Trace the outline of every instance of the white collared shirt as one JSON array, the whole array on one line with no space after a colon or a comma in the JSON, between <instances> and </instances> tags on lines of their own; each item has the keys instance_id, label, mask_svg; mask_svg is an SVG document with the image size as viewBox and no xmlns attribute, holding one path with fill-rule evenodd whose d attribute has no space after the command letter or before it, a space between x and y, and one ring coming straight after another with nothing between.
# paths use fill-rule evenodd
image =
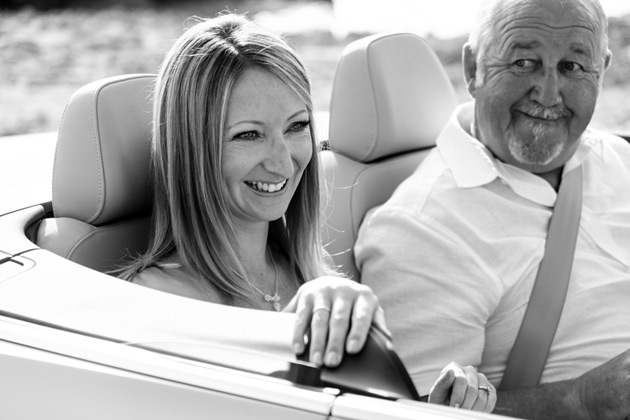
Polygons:
<instances>
[{"instance_id":1,"label":"white collared shirt","mask_svg":"<svg viewBox=\"0 0 630 420\"><path fill-rule=\"evenodd\" d=\"M388 325L394 336L394 343L421 394L426 394L444 366L450 361L477 366L498 387L506 361L520 325L543 254L548 225L557 195L554 189L539 176L496 160L485 146L461 128L457 115L470 111L468 105L458 109L439 137L436 147L412 176L401 184L388 202L370 213L362 225L355 249L355 255L362 282L373 288L385 310ZM563 169L565 173L582 164L584 176L582 213L571 280L564 309L541 382L551 382L575 377L630 348L630 146L621 138L590 131L584 135L576 152Z\"/></svg>"}]
</instances>

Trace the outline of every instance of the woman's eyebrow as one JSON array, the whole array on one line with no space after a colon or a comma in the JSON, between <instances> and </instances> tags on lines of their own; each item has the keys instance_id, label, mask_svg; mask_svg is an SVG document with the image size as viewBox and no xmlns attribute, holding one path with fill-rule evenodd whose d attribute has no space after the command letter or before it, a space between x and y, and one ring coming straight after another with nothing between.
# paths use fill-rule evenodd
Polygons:
<instances>
[{"instance_id":1,"label":"woman's eyebrow","mask_svg":"<svg viewBox=\"0 0 630 420\"><path fill-rule=\"evenodd\" d=\"M287 118L287 121L290 120L303 113L307 113L309 112L305 109L301 109L299 110Z\"/></svg>"},{"instance_id":2,"label":"woman's eyebrow","mask_svg":"<svg viewBox=\"0 0 630 420\"><path fill-rule=\"evenodd\" d=\"M250 124L260 125L264 125L265 124L261 121L257 120L241 120L234 122L234 123L227 126L227 128L228 130L238 125L247 123Z\"/></svg>"}]
</instances>

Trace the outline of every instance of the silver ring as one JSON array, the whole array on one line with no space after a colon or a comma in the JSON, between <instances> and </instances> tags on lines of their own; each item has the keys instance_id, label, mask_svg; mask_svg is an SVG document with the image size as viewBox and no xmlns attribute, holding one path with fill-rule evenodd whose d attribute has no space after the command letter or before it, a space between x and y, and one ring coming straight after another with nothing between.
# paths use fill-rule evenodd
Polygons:
<instances>
[{"instance_id":1,"label":"silver ring","mask_svg":"<svg viewBox=\"0 0 630 420\"><path fill-rule=\"evenodd\" d=\"M477 387L479 388L477 389L485 391L488 395L491 393L491 388L487 386L483 386L481 385Z\"/></svg>"},{"instance_id":2,"label":"silver ring","mask_svg":"<svg viewBox=\"0 0 630 420\"><path fill-rule=\"evenodd\" d=\"M319 305L314 307L312 312L314 313L319 310L323 310L327 312L331 312L331 308L329 306L323 305Z\"/></svg>"}]
</instances>

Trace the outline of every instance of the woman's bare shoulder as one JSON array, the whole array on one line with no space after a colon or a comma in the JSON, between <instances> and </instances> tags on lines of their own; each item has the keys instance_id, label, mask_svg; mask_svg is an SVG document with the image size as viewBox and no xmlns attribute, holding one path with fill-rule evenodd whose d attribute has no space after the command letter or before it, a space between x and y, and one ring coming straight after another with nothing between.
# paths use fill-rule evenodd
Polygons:
<instances>
[{"instance_id":1,"label":"woman's bare shoulder","mask_svg":"<svg viewBox=\"0 0 630 420\"><path fill-rule=\"evenodd\" d=\"M178 265L168 264L162 267L150 267L144 270L135 276L130 280L132 283L169 293L185 297L217 303L221 303L221 298L211 285L202 285L198 279L194 278L185 270Z\"/></svg>"}]
</instances>

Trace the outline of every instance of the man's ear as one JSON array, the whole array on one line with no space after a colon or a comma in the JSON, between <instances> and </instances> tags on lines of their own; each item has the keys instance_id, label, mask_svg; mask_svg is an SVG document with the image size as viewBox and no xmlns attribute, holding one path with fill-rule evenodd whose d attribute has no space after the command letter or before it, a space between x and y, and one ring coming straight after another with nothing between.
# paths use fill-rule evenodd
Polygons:
<instances>
[{"instance_id":1,"label":"man's ear","mask_svg":"<svg viewBox=\"0 0 630 420\"><path fill-rule=\"evenodd\" d=\"M467 43L463 46L462 55L462 60L465 80L468 92L470 93L472 97L475 97L476 85L477 66L475 54L473 53L471 45Z\"/></svg>"},{"instance_id":2,"label":"man's ear","mask_svg":"<svg viewBox=\"0 0 630 420\"><path fill-rule=\"evenodd\" d=\"M609 49L608 51L607 49L604 64L604 69L607 69L611 63L612 57L612 53Z\"/></svg>"}]
</instances>

